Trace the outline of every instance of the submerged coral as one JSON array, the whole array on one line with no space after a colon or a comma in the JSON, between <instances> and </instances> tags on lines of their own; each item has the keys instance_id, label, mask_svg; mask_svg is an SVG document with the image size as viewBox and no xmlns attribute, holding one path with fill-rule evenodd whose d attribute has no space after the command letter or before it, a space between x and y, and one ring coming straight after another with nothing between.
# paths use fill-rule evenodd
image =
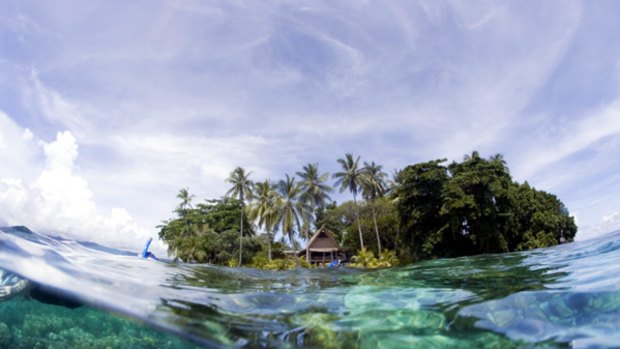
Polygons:
<instances>
[{"instance_id":1,"label":"submerged coral","mask_svg":"<svg viewBox=\"0 0 620 349\"><path fill-rule=\"evenodd\" d=\"M128 348L147 349L151 348L166 349L189 349L197 346L175 336L153 330L130 320L87 307L82 307L75 309L41 303L35 300L19 297L9 301L0 303L0 317L3 321L0 325L0 348L44 348L57 349L66 348L123 349Z\"/></svg>"},{"instance_id":2,"label":"submerged coral","mask_svg":"<svg viewBox=\"0 0 620 349\"><path fill-rule=\"evenodd\" d=\"M0 348L5 348L9 346L11 342L11 334L9 329L6 323L2 322L0 322Z\"/></svg>"}]
</instances>

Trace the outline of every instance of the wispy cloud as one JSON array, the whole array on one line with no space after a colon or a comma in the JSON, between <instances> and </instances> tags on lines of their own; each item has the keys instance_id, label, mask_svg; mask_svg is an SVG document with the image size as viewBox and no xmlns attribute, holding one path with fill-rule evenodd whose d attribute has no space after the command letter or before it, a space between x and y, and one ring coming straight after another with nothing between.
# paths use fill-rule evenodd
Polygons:
<instances>
[{"instance_id":1,"label":"wispy cloud","mask_svg":"<svg viewBox=\"0 0 620 349\"><path fill-rule=\"evenodd\" d=\"M597 142L608 137L620 136L620 99L612 104L606 105L599 110L594 111L589 115L573 122L568 122L560 126L561 130L555 131L558 135L550 136L548 131L543 129L539 134L533 134L532 137L538 137L535 143L536 147L532 147L524 152L521 167L520 165L521 176L528 178L535 172L543 170L547 167L580 151L587 149Z\"/></svg>"},{"instance_id":2,"label":"wispy cloud","mask_svg":"<svg viewBox=\"0 0 620 349\"><path fill-rule=\"evenodd\" d=\"M99 1L77 4L60 1L50 5L24 1L0 15L0 80L0 106L15 123L4 135L17 140L28 127L36 138L53 139L59 131L69 130L80 150L70 173L85 180L96 209L108 212L115 207L124 207L146 232L171 214L177 189L188 186L200 197L216 197L226 192L225 177L237 164L252 170L256 179L295 173L305 163L318 161L324 170L336 170L335 160L346 152L360 154L364 159L382 162L388 170L439 157L457 159L476 148L485 154L504 153L516 179L553 191L579 212L583 226L599 224L601 217L620 208L614 200L601 193L598 183L620 188L620 179L610 174L603 181L591 167L611 172L620 166L601 160L613 157L620 128L618 120L620 43L610 39L620 34L620 26L611 14L619 11L615 3L547 2L535 5L525 2L445 2L441 1L321 3L294 4L283 1L206 3L199 1L155 1L130 3ZM44 170L41 149L31 144L23 163L40 165L24 183L33 183ZM27 166L13 158L15 178L21 178ZM0 159L9 159L8 152L0 150Z\"/></svg>"}]
</instances>

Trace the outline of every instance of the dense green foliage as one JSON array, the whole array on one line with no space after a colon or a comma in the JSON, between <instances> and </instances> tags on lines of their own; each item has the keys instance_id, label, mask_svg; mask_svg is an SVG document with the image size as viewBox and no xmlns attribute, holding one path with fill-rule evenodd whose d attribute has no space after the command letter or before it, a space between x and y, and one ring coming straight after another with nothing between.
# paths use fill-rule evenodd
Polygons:
<instances>
[{"instance_id":1,"label":"dense green foliage","mask_svg":"<svg viewBox=\"0 0 620 349\"><path fill-rule=\"evenodd\" d=\"M359 166L360 158L349 154L338 160L341 170L332 176L341 192L348 190L354 198L339 205L330 201L329 194L333 189L326 183L329 173L320 174L317 164L308 164L298 173L300 181L288 175L278 182L265 181L255 184L249 178L250 174L238 166L227 180L233 185L226 199L208 201L193 208L191 204L193 196L184 188L177 197L181 201L176 210L178 217L165 222L160 228L160 238L167 242L173 255L183 260L240 266L244 261L255 267L271 269L285 269L294 262L284 259L284 249L298 251L297 237L309 241L311 232L322 226L330 230L350 256L358 253L357 264L368 266L381 264L383 249L395 251L402 263L431 258L515 251L551 246L574 238L577 228L568 211L556 196L514 181L502 156L496 155L486 159L474 152L460 161L446 165L446 160L435 160L408 166L395 174L390 182L380 166L372 162ZM290 246L272 242L278 232L287 238ZM259 237L253 236L255 226L267 232ZM232 262L234 253L241 255L237 264ZM388 251L388 259L395 255ZM366 264L360 260L375 261ZM363 200L357 200L360 193Z\"/></svg>"},{"instance_id":2,"label":"dense green foliage","mask_svg":"<svg viewBox=\"0 0 620 349\"><path fill-rule=\"evenodd\" d=\"M159 237L169 244L169 252L176 257L186 261L227 265L239 252L239 241L241 201L229 198L218 200L210 200L203 204L199 204L194 208L186 208L176 211L179 217L167 221L159 227ZM249 261L256 252L261 250L261 243L253 237L254 232L244 215L246 228L244 238L243 259Z\"/></svg>"},{"instance_id":3,"label":"dense green foliage","mask_svg":"<svg viewBox=\"0 0 620 349\"><path fill-rule=\"evenodd\" d=\"M266 259L264 255L258 254L253 257L251 262L249 266L255 268L270 270L288 270L297 268L301 266L305 268L311 268L310 264L305 261L305 259L299 259L299 266L296 260L288 258L277 258L270 261Z\"/></svg>"},{"instance_id":4,"label":"dense green foliage","mask_svg":"<svg viewBox=\"0 0 620 349\"><path fill-rule=\"evenodd\" d=\"M577 230L573 219L559 199L553 195L513 181L500 154L485 160L475 152L470 156L466 156L462 162L443 166L444 160L437 160L406 167L398 175L394 196L400 218L403 244L414 259L421 259L445 256L456 256L514 251L555 245L562 240L572 241Z\"/></svg>"},{"instance_id":5,"label":"dense green foliage","mask_svg":"<svg viewBox=\"0 0 620 349\"><path fill-rule=\"evenodd\" d=\"M398 213L395 206L390 198L382 198L371 202L365 202L359 206L359 220L364 240L366 241L366 249L370 251L377 251L379 246L375 237L374 223L376 221L380 239L381 246L385 246L392 250L396 245L399 233L399 220ZM348 201L340 205L333 203L327 206L325 210L319 210L317 214L317 226L322 226L334 233L335 238L339 241L346 250L353 253L359 249L360 243L358 230L355 222L356 218L354 201ZM373 217L373 209L376 216L376 220Z\"/></svg>"}]
</instances>

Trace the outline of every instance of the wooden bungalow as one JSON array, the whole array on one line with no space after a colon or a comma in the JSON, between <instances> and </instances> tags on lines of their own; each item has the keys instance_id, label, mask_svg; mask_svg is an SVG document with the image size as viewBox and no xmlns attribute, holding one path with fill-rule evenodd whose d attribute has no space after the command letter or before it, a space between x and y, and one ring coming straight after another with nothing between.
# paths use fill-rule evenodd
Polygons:
<instances>
[{"instance_id":1,"label":"wooden bungalow","mask_svg":"<svg viewBox=\"0 0 620 349\"><path fill-rule=\"evenodd\" d=\"M325 265L337 259L342 260L340 261L346 260L346 253L344 249L342 249L340 245L329 230L322 226L312 237L308 243L307 247L298 252L299 257L306 257L306 249L309 249L310 253L310 264L321 264Z\"/></svg>"}]
</instances>

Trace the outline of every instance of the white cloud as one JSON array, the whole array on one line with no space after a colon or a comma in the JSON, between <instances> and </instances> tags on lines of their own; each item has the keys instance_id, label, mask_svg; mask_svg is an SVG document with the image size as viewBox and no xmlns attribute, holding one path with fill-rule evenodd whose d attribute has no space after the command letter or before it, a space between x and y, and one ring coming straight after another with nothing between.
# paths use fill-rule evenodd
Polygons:
<instances>
[{"instance_id":1,"label":"white cloud","mask_svg":"<svg viewBox=\"0 0 620 349\"><path fill-rule=\"evenodd\" d=\"M34 136L32 132L28 129L25 129L23 133L22 134L22 139L26 141L28 141L32 140Z\"/></svg>"},{"instance_id":2,"label":"white cloud","mask_svg":"<svg viewBox=\"0 0 620 349\"><path fill-rule=\"evenodd\" d=\"M70 172L77 157L78 153L78 148L75 137L70 132L66 131L64 132L58 133L56 141L48 144L41 142L44 152L46 160L46 170L53 172Z\"/></svg>"},{"instance_id":3,"label":"white cloud","mask_svg":"<svg viewBox=\"0 0 620 349\"><path fill-rule=\"evenodd\" d=\"M608 223L616 221L620 221L620 213L616 211L609 215L604 216L603 218L603 222Z\"/></svg>"},{"instance_id":4,"label":"white cloud","mask_svg":"<svg viewBox=\"0 0 620 349\"><path fill-rule=\"evenodd\" d=\"M26 180L35 180L38 171L39 172L43 166L30 166L37 162L40 157L40 150L32 136L31 132L27 130L23 130L19 127L4 113L0 110L0 160L1 168L0 177L5 177L22 178Z\"/></svg>"},{"instance_id":5,"label":"white cloud","mask_svg":"<svg viewBox=\"0 0 620 349\"><path fill-rule=\"evenodd\" d=\"M40 149L44 153L45 165L34 182L28 183L19 178L0 177L0 209L2 221L10 225L25 225L32 229L69 238L99 242L106 245L138 250L150 232L138 226L126 210L121 208L114 208L107 212L101 212L95 203L93 194L86 179L75 174L75 164L78 154L78 144L70 131L58 132L55 141L47 143L40 140Z\"/></svg>"},{"instance_id":6,"label":"white cloud","mask_svg":"<svg viewBox=\"0 0 620 349\"><path fill-rule=\"evenodd\" d=\"M599 224L597 225L584 226L583 228L580 228L575 240L587 240L593 238L615 231L620 230L620 212L616 211L604 216L603 216Z\"/></svg>"}]
</instances>

